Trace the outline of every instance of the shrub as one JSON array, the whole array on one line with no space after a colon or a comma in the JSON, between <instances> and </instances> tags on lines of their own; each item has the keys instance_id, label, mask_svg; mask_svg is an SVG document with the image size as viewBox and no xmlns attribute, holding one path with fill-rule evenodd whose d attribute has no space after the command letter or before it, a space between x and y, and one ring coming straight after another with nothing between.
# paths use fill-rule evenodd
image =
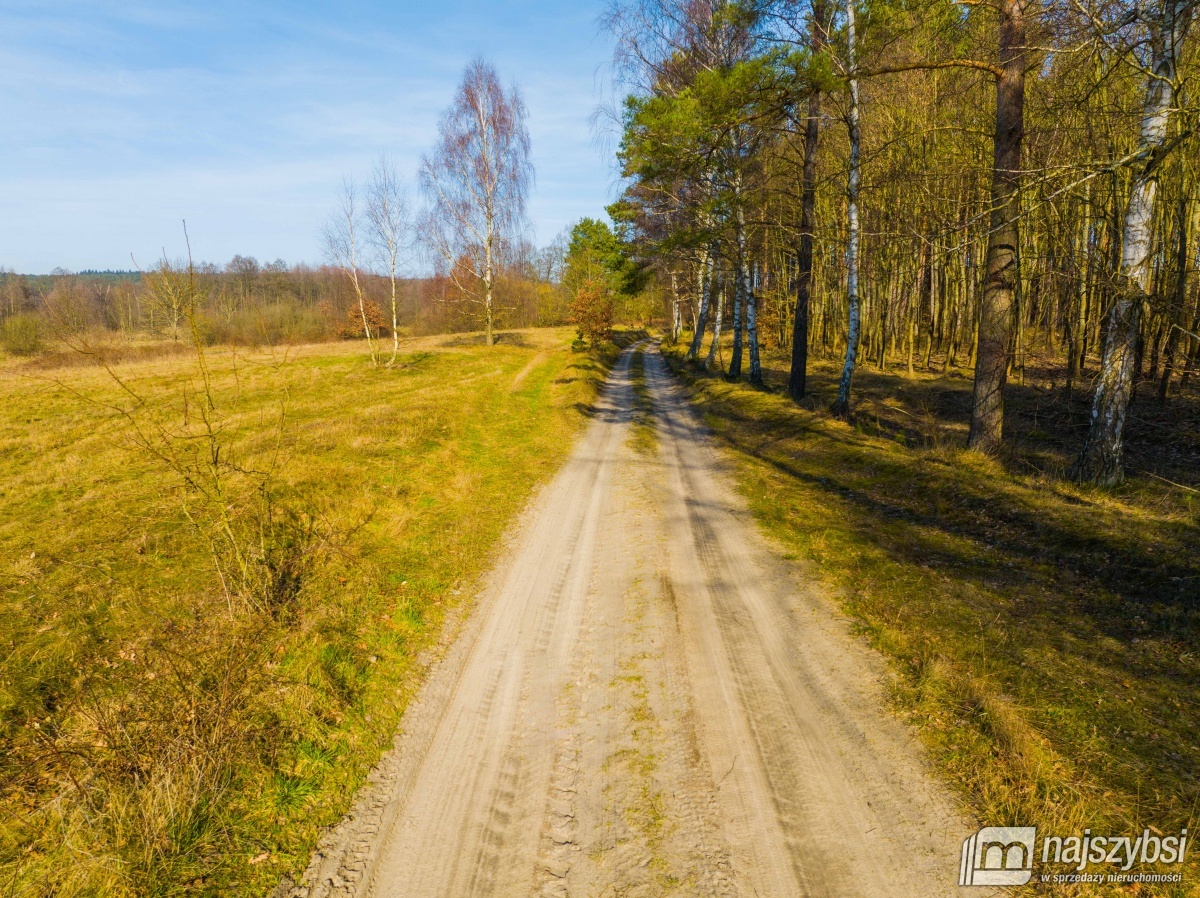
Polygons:
<instances>
[{"instance_id":1,"label":"shrub","mask_svg":"<svg viewBox=\"0 0 1200 898\"><path fill-rule=\"evenodd\" d=\"M390 321L376 302L368 300L361 311L357 303L350 305L338 335L345 339L365 339L363 324L363 311L372 337L377 339L390 330Z\"/></svg>"},{"instance_id":2,"label":"shrub","mask_svg":"<svg viewBox=\"0 0 1200 898\"><path fill-rule=\"evenodd\" d=\"M21 313L5 319L0 330L0 343L8 353L18 356L31 356L41 353L45 348L42 322L37 315L30 313Z\"/></svg>"},{"instance_id":3,"label":"shrub","mask_svg":"<svg viewBox=\"0 0 1200 898\"><path fill-rule=\"evenodd\" d=\"M237 345L255 348L268 345L323 342L335 336L329 320L318 310L295 305L278 303L239 310L227 316L204 315L198 321L201 339L205 345Z\"/></svg>"},{"instance_id":4,"label":"shrub","mask_svg":"<svg viewBox=\"0 0 1200 898\"><path fill-rule=\"evenodd\" d=\"M612 338L614 308L611 292L601 280L589 279L578 288L572 302L572 321L577 326L580 339L587 340L594 346Z\"/></svg>"}]
</instances>

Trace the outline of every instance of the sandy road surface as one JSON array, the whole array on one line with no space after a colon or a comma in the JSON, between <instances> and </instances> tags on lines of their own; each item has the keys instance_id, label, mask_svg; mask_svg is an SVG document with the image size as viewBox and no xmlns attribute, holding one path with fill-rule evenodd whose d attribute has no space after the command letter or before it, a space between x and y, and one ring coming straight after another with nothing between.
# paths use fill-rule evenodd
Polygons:
<instances>
[{"instance_id":1,"label":"sandy road surface","mask_svg":"<svg viewBox=\"0 0 1200 898\"><path fill-rule=\"evenodd\" d=\"M935 896L955 893L960 843L970 829L924 772L911 734L883 710L878 663L848 633L829 602L804 585L804 576L766 547L652 345L645 347L645 373L655 408L658 449L650 452L631 441L630 352L623 355L592 423L570 460L528 511L510 553L406 715L396 746L377 770L350 818L328 838L294 895L417 898L537 896Z\"/></svg>"}]
</instances>

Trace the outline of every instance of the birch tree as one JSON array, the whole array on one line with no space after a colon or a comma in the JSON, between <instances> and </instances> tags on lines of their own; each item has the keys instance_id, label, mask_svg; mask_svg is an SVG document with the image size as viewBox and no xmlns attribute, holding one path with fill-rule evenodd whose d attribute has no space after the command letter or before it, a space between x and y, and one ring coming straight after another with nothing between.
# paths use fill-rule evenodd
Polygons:
<instances>
[{"instance_id":1,"label":"birch tree","mask_svg":"<svg viewBox=\"0 0 1200 898\"><path fill-rule=\"evenodd\" d=\"M1191 21L1194 0L1162 0L1158 6L1140 6L1134 14L1146 30L1149 58L1145 68L1145 92L1138 150L1138 162L1123 222L1120 263L1117 275L1117 294L1109 315L1108 328L1087 437L1073 471L1078 480L1108 485L1119 483L1123 478L1124 431L1134 377L1136 353L1143 308L1148 298L1151 280L1151 256L1158 173L1168 143L1168 126L1177 86L1177 68L1183 40Z\"/></svg>"},{"instance_id":2,"label":"birch tree","mask_svg":"<svg viewBox=\"0 0 1200 898\"><path fill-rule=\"evenodd\" d=\"M376 164L370 184L366 212L371 231L370 237L389 282L392 332L392 352L389 367L395 364L399 347L397 280L402 260L410 245L411 221L407 199L403 184L393 163L384 155Z\"/></svg>"},{"instance_id":3,"label":"birch tree","mask_svg":"<svg viewBox=\"0 0 1200 898\"><path fill-rule=\"evenodd\" d=\"M361 213L356 186L353 181L346 179L343 184L337 209L326 226L324 236L326 255L330 262L342 272L351 286L356 299L373 366L378 366L378 356L367 313L362 264L363 241Z\"/></svg>"},{"instance_id":4,"label":"birch tree","mask_svg":"<svg viewBox=\"0 0 1200 898\"><path fill-rule=\"evenodd\" d=\"M849 71L849 105L847 113L847 125L850 149L847 189L847 220L848 238L846 254L848 319L847 344L842 373L832 411L837 416L846 418L850 417L850 390L856 364L860 335L859 259L860 237L859 203L861 156L861 134L859 108L859 81L857 72L855 0L846 0L847 34L847 64Z\"/></svg>"},{"instance_id":5,"label":"birch tree","mask_svg":"<svg viewBox=\"0 0 1200 898\"><path fill-rule=\"evenodd\" d=\"M440 119L437 142L421 163L420 186L429 204L424 235L459 294L482 307L487 345L494 344L495 301L494 290L498 269L507 251L527 227L526 204L534 182L526 106L516 85L505 91L492 64L479 56L467 65L453 102Z\"/></svg>"},{"instance_id":6,"label":"birch tree","mask_svg":"<svg viewBox=\"0 0 1200 898\"><path fill-rule=\"evenodd\" d=\"M700 295L698 318L687 354L687 360L697 361L708 322L712 295L715 248L711 243L702 249L700 257L696 264L696 278Z\"/></svg>"}]
</instances>

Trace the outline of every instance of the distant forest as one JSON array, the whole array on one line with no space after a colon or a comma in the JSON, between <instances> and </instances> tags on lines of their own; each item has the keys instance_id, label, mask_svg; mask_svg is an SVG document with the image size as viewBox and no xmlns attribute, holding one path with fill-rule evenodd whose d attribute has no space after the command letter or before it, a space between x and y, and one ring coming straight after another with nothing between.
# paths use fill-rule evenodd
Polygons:
<instances>
[{"instance_id":1,"label":"distant forest","mask_svg":"<svg viewBox=\"0 0 1200 898\"><path fill-rule=\"evenodd\" d=\"M202 263L194 266L202 303L197 316L201 338L208 344L264 345L364 337L356 293L340 268L329 266L288 265L281 260L264 264L249 256L237 255L225 265ZM52 349L62 338L89 333L131 341L176 338L183 321L180 309L172 307L170 296L152 288L157 271L83 271L76 273L58 270L48 275L27 275L0 271L0 346L13 355L34 355ZM565 325L570 318L569 297L561 282L566 250L562 239L543 250L529 251L502 270L497 281L497 325L503 327ZM409 277L400 282L398 310L403 331L411 335L467 331L479 328L477 309L457 295L453 282L445 276ZM374 331L381 335L390 328L390 288L386 277L364 274L368 318Z\"/></svg>"}]
</instances>

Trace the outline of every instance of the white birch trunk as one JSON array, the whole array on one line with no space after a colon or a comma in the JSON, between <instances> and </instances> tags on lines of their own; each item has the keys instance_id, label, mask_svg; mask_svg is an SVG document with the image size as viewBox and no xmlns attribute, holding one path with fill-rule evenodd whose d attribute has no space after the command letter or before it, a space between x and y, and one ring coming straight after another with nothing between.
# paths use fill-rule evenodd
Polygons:
<instances>
[{"instance_id":1,"label":"white birch trunk","mask_svg":"<svg viewBox=\"0 0 1200 898\"><path fill-rule=\"evenodd\" d=\"M851 77L849 84L850 100L847 120L850 145L850 152L847 195L848 201L847 289L848 309L847 345L843 369L833 410L834 414L844 417L850 416L850 393L860 337L860 301L858 292L860 227L859 213L860 157L859 85L857 77ZM856 69L856 26L854 0L847 0L846 7L848 34L848 66L852 74Z\"/></svg>"},{"instance_id":2,"label":"white birch trunk","mask_svg":"<svg viewBox=\"0 0 1200 898\"><path fill-rule=\"evenodd\" d=\"M713 334L705 364L707 370L713 370L717 363L717 354L719 349L725 306L727 285L723 282L717 294L717 301L713 326Z\"/></svg>"},{"instance_id":3,"label":"white birch trunk","mask_svg":"<svg viewBox=\"0 0 1200 898\"><path fill-rule=\"evenodd\" d=\"M1191 0L1167 0L1150 23L1152 56L1147 78L1139 147L1146 155L1134 177L1130 198L1124 218L1117 295L1112 306L1088 435L1073 472L1078 480L1108 485L1119 483L1123 478L1124 429L1132 390L1142 310L1150 286L1152 234L1160 152L1166 145L1169 117L1174 98L1177 64L1183 38L1189 24Z\"/></svg>"}]
</instances>

